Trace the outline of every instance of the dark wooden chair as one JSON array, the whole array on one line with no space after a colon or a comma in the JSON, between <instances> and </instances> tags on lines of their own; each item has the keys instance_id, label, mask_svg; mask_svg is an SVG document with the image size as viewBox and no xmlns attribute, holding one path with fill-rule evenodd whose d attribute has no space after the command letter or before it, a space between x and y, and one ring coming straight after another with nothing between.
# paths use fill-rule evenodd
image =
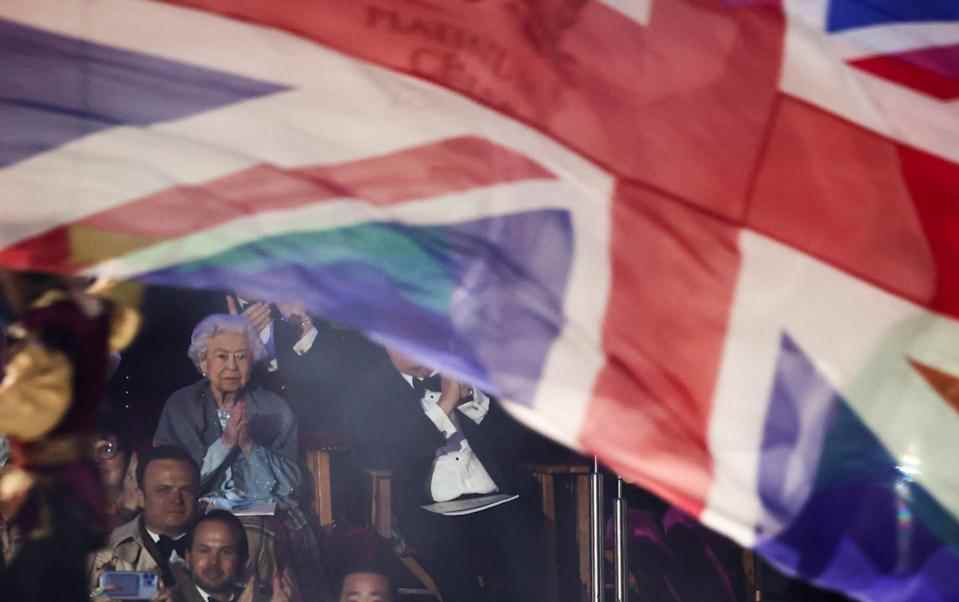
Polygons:
<instances>
[{"instance_id":1,"label":"dark wooden chair","mask_svg":"<svg viewBox=\"0 0 959 602\"><path fill-rule=\"evenodd\" d=\"M312 507L321 527L328 527L334 523L332 488L332 458L336 455L349 451L349 445L344 437L335 433L311 433L301 436L301 443L306 467L310 473L310 477L312 488L310 495Z\"/></svg>"},{"instance_id":2,"label":"dark wooden chair","mask_svg":"<svg viewBox=\"0 0 959 602\"><path fill-rule=\"evenodd\" d=\"M397 588L400 596L428 596L442 602L442 597L434 579L415 557L415 551L405 544L395 528L392 510L392 473L388 470L367 470L371 493L370 524L381 537L393 543L394 551L402 564L416 579L422 586L417 588Z\"/></svg>"},{"instance_id":3,"label":"dark wooden chair","mask_svg":"<svg viewBox=\"0 0 959 602\"><path fill-rule=\"evenodd\" d=\"M547 563L555 572L558 566L557 557L558 536L556 522L557 507L556 502L557 477L570 477L574 479L576 530L576 540L578 555L578 574L580 586L580 599L585 600L589 597L591 582L589 547L589 464L535 464L526 466L540 485L542 501L542 510L546 520ZM558 600L558 575L553 574L550 582L549 599Z\"/></svg>"}]
</instances>

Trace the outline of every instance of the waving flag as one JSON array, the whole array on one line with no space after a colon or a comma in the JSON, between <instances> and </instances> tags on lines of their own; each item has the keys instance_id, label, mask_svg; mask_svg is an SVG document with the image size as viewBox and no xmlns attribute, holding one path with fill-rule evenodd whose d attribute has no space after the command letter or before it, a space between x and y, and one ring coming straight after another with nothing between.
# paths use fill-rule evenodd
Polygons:
<instances>
[{"instance_id":1,"label":"waving flag","mask_svg":"<svg viewBox=\"0 0 959 602\"><path fill-rule=\"evenodd\" d=\"M943 0L557 0L542 2L399 0L237 2L233 0L186 0L178 2L8 0L0 8L0 187L7 199L0 227L0 263L10 267L137 279L145 282L241 290L267 298L294 298L511 400L519 417L562 442L587 452L792 572L866 600L953 600L959 597L959 485L954 446L959 420L959 7Z\"/></svg>"}]
</instances>

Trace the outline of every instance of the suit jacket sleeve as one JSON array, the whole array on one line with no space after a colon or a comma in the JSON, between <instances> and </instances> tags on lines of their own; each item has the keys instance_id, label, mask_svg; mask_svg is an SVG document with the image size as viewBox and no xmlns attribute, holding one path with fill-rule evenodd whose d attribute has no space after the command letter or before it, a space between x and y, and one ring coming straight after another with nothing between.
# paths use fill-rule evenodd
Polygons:
<instances>
[{"instance_id":1,"label":"suit jacket sleeve","mask_svg":"<svg viewBox=\"0 0 959 602\"><path fill-rule=\"evenodd\" d=\"M357 389L359 396L353 403L351 426L361 462L369 468L389 468L395 472L431 464L437 448L443 445L445 437L433 424L422 410L413 392L394 369L389 364L381 374L369 375L367 382L373 385Z\"/></svg>"}]
</instances>

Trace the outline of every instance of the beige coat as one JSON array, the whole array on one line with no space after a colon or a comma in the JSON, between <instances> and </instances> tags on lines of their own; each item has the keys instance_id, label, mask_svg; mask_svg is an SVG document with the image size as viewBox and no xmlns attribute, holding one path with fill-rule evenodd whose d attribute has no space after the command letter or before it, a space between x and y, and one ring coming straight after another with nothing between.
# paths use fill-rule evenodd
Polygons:
<instances>
[{"instance_id":1,"label":"beige coat","mask_svg":"<svg viewBox=\"0 0 959 602\"><path fill-rule=\"evenodd\" d=\"M114 529L110 536L107 546L92 556L89 562L89 583L91 592L97 588L100 575L107 571L145 571L160 573L159 566L144 544L138 516L132 520ZM252 572L254 565L261 580L265 583L272 583L272 578L275 567L275 551L273 545L273 531L265 526L270 521L260 521L250 518L244 525L247 532L251 557L248 572ZM253 598L255 602L261 602L270 598L268 593L258 592ZM108 597L93 597L94 602L112 602ZM175 566L170 567L178 578L183 572Z\"/></svg>"},{"instance_id":2,"label":"beige coat","mask_svg":"<svg viewBox=\"0 0 959 602\"><path fill-rule=\"evenodd\" d=\"M136 571L160 573L159 565L147 549L143 541L140 526L140 516L114 529L110 536L107 547L94 554L89 563L89 583L92 592L97 587L100 575L107 571ZM97 600L108 600L105 598L93 598Z\"/></svg>"}]
</instances>

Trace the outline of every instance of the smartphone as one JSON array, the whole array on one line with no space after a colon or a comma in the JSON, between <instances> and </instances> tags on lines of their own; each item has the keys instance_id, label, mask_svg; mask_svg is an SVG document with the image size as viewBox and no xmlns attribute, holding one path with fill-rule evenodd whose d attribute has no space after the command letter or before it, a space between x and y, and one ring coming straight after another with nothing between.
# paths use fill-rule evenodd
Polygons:
<instances>
[{"instance_id":1,"label":"smartphone","mask_svg":"<svg viewBox=\"0 0 959 602\"><path fill-rule=\"evenodd\" d=\"M122 571L107 571L100 576L98 590L102 596L113 599L151 600L157 597L159 585L159 577L156 573L148 572Z\"/></svg>"}]
</instances>

